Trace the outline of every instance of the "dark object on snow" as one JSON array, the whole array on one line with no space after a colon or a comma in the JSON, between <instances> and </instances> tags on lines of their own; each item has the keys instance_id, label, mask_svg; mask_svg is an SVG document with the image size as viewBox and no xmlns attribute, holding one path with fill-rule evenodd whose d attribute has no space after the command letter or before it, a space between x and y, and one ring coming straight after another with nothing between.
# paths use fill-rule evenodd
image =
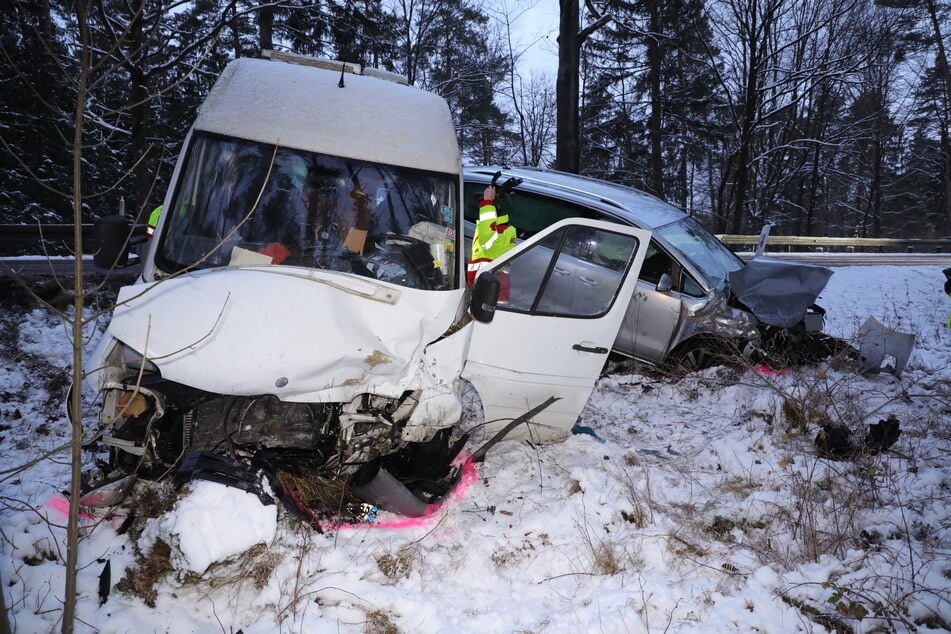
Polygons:
<instances>
[{"instance_id":1,"label":"dark object on snow","mask_svg":"<svg viewBox=\"0 0 951 634\"><path fill-rule=\"evenodd\" d=\"M845 460L863 456L872 456L884 452L896 442L900 435L900 427L899 422L893 415L870 426L864 439L858 439L848 427L840 423L831 423L824 425L822 429L817 435L815 441L817 453L820 457L835 460Z\"/></svg>"},{"instance_id":2,"label":"dark object on snow","mask_svg":"<svg viewBox=\"0 0 951 634\"><path fill-rule=\"evenodd\" d=\"M274 504L275 500L266 490L263 485L263 481L266 477L263 469L249 464L206 451L192 450L186 454L180 467L173 480L176 489L193 480L207 480L242 490L256 495L263 504L267 505Z\"/></svg>"},{"instance_id":3,"label":"dark object on snow","mask_svg":"<svg viewBox=\"0 0 951 634\"><path fill-rule=\"evenodd\" d=\"M947 295L951 296L951 266L943 270L944 276L945 274L946 280L944 286L944 290Z\"/></svg>"},{"instance_id":4,"label":"dark object on snow","mask_svg":"<svg viewBox=\"0 0 951 634\"><path fill-rule=\"evenodd\" d=\"M111 560L107 560L99 576L99 605L102 606L107 600L109 596L111 588Z\"/></svg>"},{"instance_id":5,"label":"dark object on snow","mask_svg":"<svg viewBox=\"0 0 951 634\"><path fill-rule=\"evenodd\" d=\"M852 432L846 425L830 423L823 426L822 430L817 435L815 441L817 452L820 457L837 460L848 459L858 454L858 445Z\"/></svg>"},{"instance_id":6,"label":"dark object on snow","mask_svg":"<svg viewBox=\"0 0 951 634\"><path fill-rule=\"evenodd\" d=\"M780 260L766 257L757 257L739 269L729 273L730 288L737 298L764 324L788 329L806 318L808 308L813 305L834 272L824 267Z\"/></svg>"},{"instance_id":7,"label":"dark object on snow","mask_svg":"<svg viewBox=\"0 0 951 634\"><path fill-rule=\"evenodd\" d=\"M891 447L898 439L901 432L898 419L893 416L889 417L869 426L869 431L866 437L865 442L866 451L872 456L885 451Z\"/></svg>"},{"instance_id":8,"label":"dark object on snow","mask_svg":"<svg viewBox=\"0 0 951 634\"><path fill-rule=\"evenodd\" d=\"M592 427L588 426L581 425L580 423L577 423L572 427L571 432L573 435L577 435L581 434L588 435L592 437L601 443L605 442L595 431Z\"/></svg>"}]
</instances>

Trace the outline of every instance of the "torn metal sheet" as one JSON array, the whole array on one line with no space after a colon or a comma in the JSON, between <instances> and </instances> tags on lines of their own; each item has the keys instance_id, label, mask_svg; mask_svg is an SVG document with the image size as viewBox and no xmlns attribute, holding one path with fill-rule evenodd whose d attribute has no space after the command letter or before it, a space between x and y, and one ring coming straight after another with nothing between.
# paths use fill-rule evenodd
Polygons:
<instances>
[{"instance_id":1,"label":"torn metal sheet","mask_svg":"<svg viewBox=\"0 0 951 634\"><path fill-rule=\"evenodd\" d=\"M833 272L825 267L764 257L756 257L740 269L729 273L730 287L736 297L763 323L782 328L790 328L803 320L809 307L813 304L828 282Z\"/></svg>"},{"instance_id":2,"label":"torn metal sheet","mask_svg":"<svg viewBox=\"0 0 951 634\"><path fill-rule=\"evenodd\" d=\"M735 339L747 341L756 341L759 337L756 320L748 312L729 306L727 295L719 290L714 290L709 293L709 300L701 302L683 302L681 318L682 332L678 333L677 341L685 341L697 333L709 333L727 339Z\"/></svg>"},{"instance_id":3,"label":"torn metal sheet","mask_svg":"<svg viewBox=\"0 0 951 634\"><path fill-rule=\"evenodd\" d=\"M916 335L908 333L902 333L884 326L873 317L869 316L859 329L857 336L860 354L860 361L865 371L877 373L883 370L883 365L888 357L894 358L894 368L892 372L896 377L900 378L915 345Z\"/></svg>"}]
</instances>

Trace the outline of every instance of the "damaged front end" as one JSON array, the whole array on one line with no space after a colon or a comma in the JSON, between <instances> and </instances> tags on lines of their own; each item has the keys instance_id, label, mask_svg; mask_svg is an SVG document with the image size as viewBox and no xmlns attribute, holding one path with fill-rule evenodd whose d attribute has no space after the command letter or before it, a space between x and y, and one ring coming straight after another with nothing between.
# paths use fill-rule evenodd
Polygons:
<instances>
[{"instance_id":1,"label":"damaged front end","mask_svg":"<svg viewBox=\"0 0 951 634\"><path fill-rule=\"evenodd\" d=\"M798 365L817 362L837 354L846 347L844 343L823 333L825 310L815 303L834 272L825 267L759 256L728 275L732 304L756 316L759 339L755 354L759 360L774 366Z\"/></svg>"},{"instance_id":2,"label":"damaged front end","mask_svg":"<svg viewBox=\"0 0 951 634\"><path fill-rule=\"evenodd\" d=\"M219 270L123 289L111 326L88 366L87 380L101 393L100 442L110 450L109 462L88 477L82 505L115 505L128 490L130 479L174 477L177 486L192 478L210 479L257 492L269 490L315 523L367 503L408 515L422 514L452 488L460 471L455 461L464 444L452 431L462 412L456 381L467 344L465 333L458 332L459 311L442 310L423 293L406 302L410 289L387 289L388 297L374 311L348 304L365 301L365 282L337 274L325 277L250 269ZM282 313L255 310L259 301L282 291L296 298L299 310ZM334 305L349 318L314 329L309 308ZM187 313L178 312L197 294L206 299L200 304L190 303ZM178 314L189 314L188 322L171 327ZM373 333L388 332L387 342Z\"/></svg>"},{"instance_id":3,"label":"damaged front end","mask_svg":"<svg viewBox=\"0 0 951 634\"><path fill-rule=\"evenodd\" d=\"M823 333L825 311L815 303L832 273L828 268L767 258L756 258L743 266L729 273L723 287L711 290L703 297L682 302L678 329L673 340L677 343L671 354L670 366L683 369L696 369L724 361L741 358L753 363L763 363L777 367L816 363L849 348L845 343Z\"/></svg>"}]
</instances>

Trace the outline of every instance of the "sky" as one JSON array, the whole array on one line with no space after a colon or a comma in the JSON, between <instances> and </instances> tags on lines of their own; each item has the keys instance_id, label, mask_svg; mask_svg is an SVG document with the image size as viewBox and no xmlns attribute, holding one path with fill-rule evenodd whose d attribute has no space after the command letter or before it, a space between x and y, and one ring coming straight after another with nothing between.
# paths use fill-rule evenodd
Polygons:
<instances>
[{"instance_id":1,"label":"sky","mask_svg":"<svg viewBox=\"0 0 951 634\"><path fill-rule=\"evenodd\" d=\"M533 72L548 73L553 76L557 70L557 45L559 14L558 3L539 0L530 0L513 3L515 8L511 9L513 38L516 50L521 52L519 67L522 72ZM500 14L504 14L510 0L504 0L495 8Z\"/></svg>"},{"instance_id":2,"label":"sky","mask_svg":"<svg viewBox=\"0 0 951 634\"><path fill-rule=\"evenodd\" d=\"M948 420L951 415L951 331L944 326L951 308L940 267L838 267L818 301L827 311L826 332L849 339L869 314L895 330L916 334L916 348L901 380L888 372L863 377L847 364L830 363L786 371L763 368L711 368L678 379L617 366L599 380L581 418L590 431L551 445L507 441L492 449L448 503L431 516L412 522L385 512L372 522L317 533L277 507L222 485L200 482L175 497L159 484L137 490L136 501L170 495L170 510L124 528L128 509L92 513L82 521L77 632L242 632L246 634L289 632L685 632L827 632L837 620L856 631L939 632L951 622L951 512ZM39 461L21 473L7 471L64 442L69 432L56 373L71 361L64 327L52 313L7 303L0 308L0 448L4 456L0 476L0 586L16 633L58 632L64 579L63 489L68 486L67 463L59 457ZM820 421L835 420L862 434L867 425L891 416L900 422L901 436L889 452L856 460L832 461L817 457L813 443ZM154 553L158 539L170 544L171 570L151 584L138 554ZM100 576L107 562L111 571L108 595L100 605ZM92 347L106 321L101 317L86 334Z\"/></svg>"}]
</instances>

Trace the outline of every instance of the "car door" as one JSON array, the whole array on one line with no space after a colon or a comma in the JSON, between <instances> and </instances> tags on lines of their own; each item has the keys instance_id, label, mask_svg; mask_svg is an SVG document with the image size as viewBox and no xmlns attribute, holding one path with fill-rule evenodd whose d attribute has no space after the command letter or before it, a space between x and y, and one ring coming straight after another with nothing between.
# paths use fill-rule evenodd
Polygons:
<instances>
[{"instance_id":1,"label":"car door","mask_svg":"<svg viewBox=\"0 0 951 634\"><path fill-rule=\"evenodd\" d=\"M662 275L667 274L675 288L680 274L680 267L653 239L647 248L644 262L639 275L639 282L621 325L613 348L619 352L655 364L660 364L668 351L668 347L680 322L681 304L679 289L657 290Z\"/></svg>"},{"instance_id":2,"label":"car door","mask_svg":"<svg viewBox=\"0 0 951 634\"><path fill-rule=\"evenodd\" d=\"M651 232L608 222L577 218L560 221L529 239L494 262L491 270L510 288L508 295L500 300L491 324L475 323L463 377L473 384L481 397L487 432L490 436L512 420L554 396L559 399L513 431L511 437L528 436L536 440L555 440L567 436L582 410L601 371L632 297Z\"/></svg>"}]
</instances>

